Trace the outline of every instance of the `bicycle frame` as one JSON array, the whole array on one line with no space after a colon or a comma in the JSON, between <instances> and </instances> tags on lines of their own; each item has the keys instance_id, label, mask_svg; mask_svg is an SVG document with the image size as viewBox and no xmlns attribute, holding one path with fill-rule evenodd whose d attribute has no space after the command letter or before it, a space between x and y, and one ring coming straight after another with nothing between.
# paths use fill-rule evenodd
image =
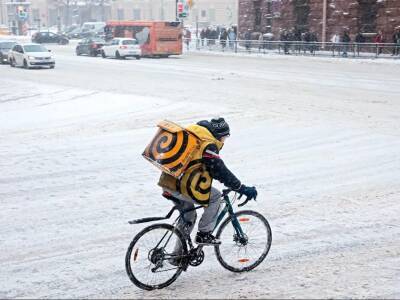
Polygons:
<instances>
[{"instance_id":1,"label":"bicycle frame","mask_svg":"<svg viewBox=\"0 0 400 300\"><path fill-rule=\"evenodd\" d=\"M225 203L225 207L220 213L217 218L216 224L213 230L214 232L227 213L229 214L232 221L232 224L235 230L237 235L241 237L245 237L243 231L235 215L232 204L230 200L228 194L233 191L230 189L224 189L221 197ZM191 211L196 210L204 206L199 206L189 209L183 211L179 211L178 207L175 205L168 213L165 217L151 217L138 219L130 221L129 220L129 224L136 224L149 222L156 221L165 220L170 218L175 210L178 210L180 214L173 224L176 224L181 217L186 223L190 223L185 220L184 214ZM190 236L188 236L189 245L192 247L191 243Z\"/></svg>"},{"instance_id":2,"label":"bicycle frame","mask_svg":"<svg viewBox=\"0 0 400 300\"><path fill-rule=\"evenodd\" d=\"M239 241L246 243L246 237L242 229L233 209L233 206L228 195L233 190L229 189L224 189L221 198L225 201L225 206L223 210L219 213L213 232L218 228L218 226L228 213L237 236L239 237ZM175 210L179 210L179 216L175 220L172 225L176 227L176 225L179 221L182 218L186 224L192 225L184 217L185 213L204 207L202 206L197 206L193 208L187 209L182 211L178 209L176 204L168 213L165 217L151 217L145 218L129 221L130 224L136 224L155 221L165 220L170 218ZM189 252L195 249L196 254L202 252L203 246L199 246L195 248L192 242L190 235L185 232L181 232L185 237L188 247ZM156 246L156 248L161 244L166 237L167 232L161 239ZM240 206L245 205L245 202L239 205ZM170 237L167 237L167 244L168 242ZM186 228L183 229L186 230Z\"/></svg>"},{"instance_id":3,"label":"bicycle frame","mask_svg":"<svg viewBox=\"0 0 400 300\"><path fill-rule=\"evenodd\" d=\"M239 222L238 221L234 212L232 204L228 196L228 194L233 190L223 190L223 193L222 198L224 199L225 203L226 204L224 208L218 216L216 224L213 231L217 230L216 229L227 213L229 213L232 223L233 226L236 232L240 237L244 237L244 234Z\"/></svg>"}]
</instances>

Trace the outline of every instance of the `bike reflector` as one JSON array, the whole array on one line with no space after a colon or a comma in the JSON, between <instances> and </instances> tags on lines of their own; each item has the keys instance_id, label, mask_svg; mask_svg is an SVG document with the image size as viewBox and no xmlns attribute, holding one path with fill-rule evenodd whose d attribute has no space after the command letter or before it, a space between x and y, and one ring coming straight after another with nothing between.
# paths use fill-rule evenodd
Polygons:
<instances>
[{"instance_id":1,"label":"bike reflector","mask_svg":"<svg viewBox=\"0 0 400 300\"><path fill-rule=\"evenodd\" d=\"M243 259L239 259L238 262L241 263L245 263L250 261L250 260L246 258L241 258Z\"/></svg>"},{"instance_id":2,"label":"bike reflector","mask_svg":"<svg viewBox=\"0 0 400 300\"><path fill-rule=\"evenodd\" d=\"M133 258L135 262L137 259L139 249L137 248L135 251Z\"/></svg>"},{"instance_id":3,"label":"bike reflector","mask_svg":"<svg viewBox=\"0 0 400 300\"><path fill-rule=\"evenodd\" d=\"M251 220L248 218L242 217L244 218L239 218L239 222L248 222Z\"/></svg>"}]
</instances>

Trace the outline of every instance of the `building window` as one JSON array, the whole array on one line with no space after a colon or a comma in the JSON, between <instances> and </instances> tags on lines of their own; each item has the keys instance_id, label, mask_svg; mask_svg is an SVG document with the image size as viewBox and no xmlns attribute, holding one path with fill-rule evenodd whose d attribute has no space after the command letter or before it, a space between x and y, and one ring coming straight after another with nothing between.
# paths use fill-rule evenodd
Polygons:
<instances>
[{"instance_id":1,"label":"building window","mask_svg":"<svg viewBox=\"0 0 400 300\"><path fill-rule=\"evenodd\" d=\"M140 20L141 18L141 10L139 9L133 9L133 19L136 20Z\"/></svg>"},{"instance_id":2,"label":"building window","mask_svg":"<svg viewBox=\"0 0 400 300\"><path fill-rule=\"evenodd\" d=\"M259 8L255 8L255 25L257 26L261 25L261 9Z\"/></svg>"},{"instance_id":3,"label":"building window","mask_svg":"<svg viewBox=\"0 0 400 300\"><path fill-rule=\"evenodd\" d=\"M197 15L198 17L198 13L197 9L193 8L190 13L191 17L191 20L195 22L196 20Z\"/></svg>"},{"instance_id":4,"label":"building window","mask_svg":"<svg viewBox=\"0 0 400 300\"><path fill-rule=\"evenodd\" d=\"M119 20L123 20L124 18L124 10L122 9L117 9L117 19Z\"/></svg>"},{"instance_id":5,"label":"building window","mask_svg":"<svg viewBox=\"0 0 400 300\"><path fill-rule=\"evenodd\" d=\"M207 16L206 10L202 10L201 13L201 17L204 18Z\"/></svg>"},{"instance_id":6,"label":"building window","mask_svg":"<svg viewBox=\"0 0 400 300\"><path fill-rule=\"evenodd\" d=\"M296 18L296 24L299 29L304 30L307 28L308 21L308 17L310 12L309 1L307 0L295 0L294 3L294 14Z\"/></svg>"},{"instance_id":7,"label":"building window","mask_svg":"<svg viewBox=\"0 0 400 300\"><path fill-rule=\"evenodd\" d=\"M267 10L268 14L271 14L272 12L272 2L267 2Z\"/></svg>"},{"instance_id":8,"label":"building window","mask_svg":"<svg viewBox=\"0 0 400 300\"><path fill-rule=\"evenodd\" d=\"M210 22L214 22L216 18L215 10L214 8L210 8L209 11L209 20Z\"/></svg>"},{"instance_id":9,"label":"building window","mask_svg":"<svg viewBox=\"0 0 400 300\"><path fill-rule=\"evenodd\" d=\"M267 18L269 18L269 19L273 17L273 3L271 2L267 2Z\"/></svg>"},{"instance_id":10,"label":"building window","mask_svg":"<svg viewBox=\"0 0 400 300\"><path fill-rule=\"evenodd\" d=\"M272 27L273 9L273 3L270 1L268 1L267 4L266 9L267 7L267 13L265 17L266 17L266 26L267 32L271 32Z\"/></svg>"},{"instance_id":11,"label":"building window","mask_svg":"<svg viewBox=\"0 0 400 300\"><path fill-rule=\"evenodd\" d=\"M376 1L371 3L371 1L361 1L359 0L360 8L360 18L358 18L358 23L359 29L363 32L376 32L377 23L378 5Z\"/></svg>"}]
</instances>

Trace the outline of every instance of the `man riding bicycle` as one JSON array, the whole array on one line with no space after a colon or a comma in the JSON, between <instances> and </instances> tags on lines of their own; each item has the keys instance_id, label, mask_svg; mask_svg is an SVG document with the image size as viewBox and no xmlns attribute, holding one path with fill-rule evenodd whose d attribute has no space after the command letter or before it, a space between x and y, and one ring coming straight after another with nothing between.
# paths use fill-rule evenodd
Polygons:
<instances>
[{"instance_id":1,"label":"man riding bicycle","mask_svg":"<svg viewBox=\"0 0 400 300\"><path fill-rule=\"evenodd\" d=\"M256 199L257 195L257 191L255 187L249 187L242 184L232 172L228 169L219 155L219 153L223 146L226 138L230 136L230 129L223 117L209 121L203 120L195 124L189 125L185 129L200 138L202 142L198 150L192 157L189 166L179 179L163 172L158 183L163 189L165 194L173 197L176 204L180 210L191 210L196 203L204 206L204 212L199 222L197 235L195 240L198 245L217 245L221 242L211 234L215 226L220 206L221 194L216 188L212 187L212 179L216 179L222 183L227 187L241 194L246 196L248 200ZM197 215L194 209L185 214L184 218L190 223L188 234L192 231L196 221ZM184 228L187 223L181 219L177 226L185 234Z\"/></svg>"}]
</instances>

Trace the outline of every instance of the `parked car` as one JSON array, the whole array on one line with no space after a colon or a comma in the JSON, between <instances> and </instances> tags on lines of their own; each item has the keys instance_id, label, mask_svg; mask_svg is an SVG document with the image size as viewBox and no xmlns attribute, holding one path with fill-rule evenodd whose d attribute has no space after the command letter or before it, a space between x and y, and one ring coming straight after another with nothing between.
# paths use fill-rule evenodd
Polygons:
<instances>
[{"instance_id":1,"label":"parked car","mask_svg":"<svg viewBox=\"0 0 400 300\"><path fill-rule=\"evenodd\" d=\"M101 53L101 49L105 43L106 42L102 39L98 38L86 38L88 39L84 39L80 42L78 44L76 47L76 55L80 55L84 54L92 56L96 56Z\"/></svg>"},{"instance_id":2,"label":"parked car","mask_svg":"<svg viewBox=\"0 0 400 300\"><path fill-rule=\"evenodd\" d=\"M90 30L92 31L82 31L79 33L79 37L82 39L85 38L89 38L98 37L99 32L94 31Z\"/></svg>"},{"instance_id":3,"label":"parked car","mask_svg":"<svg viewBox=\"0 0 400 300\"><path fill-rule=\"evenodd\" d=\"M66 35L68 39L77 39L92 38L96 37L103 38L104 34L104 31L82 31L82 29L81 28L77 28L68 33Z\"/></svg>"},{"instance_id":4,"label":"parked car","mask_svg":"<svg viewBox=\"0 0 400 300\"><path fill-rule=\"evenodd\" d=\"M82 24L82 26L71 31L70 31L66 34L68 38L72 39L75 38L79 39L96 37L103 38L104 36L104 30L106 23L104 22L86 22Z\"/></svg>"},{"instance_id":5,"label":"parked car","mask_svg":"<svg viewBox=\"0 0 400 300\"><path fill-rule=\"evenodd\" d=\"M76 28L72 30L66 34L67 38L72 39L77 39L82 37L80 37L81 33L81 28L77 27L79 28Z\"/></svg>"},{"instance_id":6,"label":"parked car","mask_svg":"<svg viewBox=\"0 0 400 300\"><path fill-rule=\"evenodd\" d=\"M64 35L66 35L75 30L79 28L79 26L75 24L67 27L66 27L64 31L63 32Z\"/></svg>"},{"instance_id":7,"label":"parked car","mask_svg":"<svg viewBox=\"0 0 400 300\"><path fill-rule=\"evenodd\" d=\"M16 43L15 41L2 40L1 42L0 40L0 64L3 64L8 63L8 53Z\"/></svg>"},{"instance_id":8,"label":"parked car","mask_svg":"<svg viewBox=\"0 0 400 300\"><path fill-rule=\"evenodd\" d=\"M47 66L51 68L51 69L55 67L55 61L49 50L47 50L44 46L39 44L30 43L28 44L15 44L11 50L8 54L8 60L11 67L21 66L27 69L33 67L38 67Z\"/></svg>"},{"instance_id":9,"label":"parked car","mask_svg":"<svg viewBox=\"0 0 400 300\"><path fill-rule=\"evenodd\" d=\"M57 43L63 45L67 44L69 43L69 39L65 36L60 34L58 34L48 31L42 31L35 33L32 37L32 42L35 43Z\"/></svg>"},{"instance_id":10,"label":"parked car","mask_svg":"<svg viewBox=\"0 0 400 300\"><path fill-rule=\"evenodd\" d=\"M108 42L102 47L101 52L103 58L110 57L114 57L118 59L122 59L128 57L134 57L137 59L141 59L142 52L139 44L136 39L128 38L115 38Z\"/></svg>"},{"instance_id":11,"label":"parked car","mask_svg":"<svg viewBox=\"0 0 400 300\"><path fill-rule=\"evenodd\" d=\"M104 22L85 22L84 24L83 22L81 29L82 27L82 32L96 32L94 33L104 32L104 27L105 29L106 23Z\"/></svg>"}]
</instances>

